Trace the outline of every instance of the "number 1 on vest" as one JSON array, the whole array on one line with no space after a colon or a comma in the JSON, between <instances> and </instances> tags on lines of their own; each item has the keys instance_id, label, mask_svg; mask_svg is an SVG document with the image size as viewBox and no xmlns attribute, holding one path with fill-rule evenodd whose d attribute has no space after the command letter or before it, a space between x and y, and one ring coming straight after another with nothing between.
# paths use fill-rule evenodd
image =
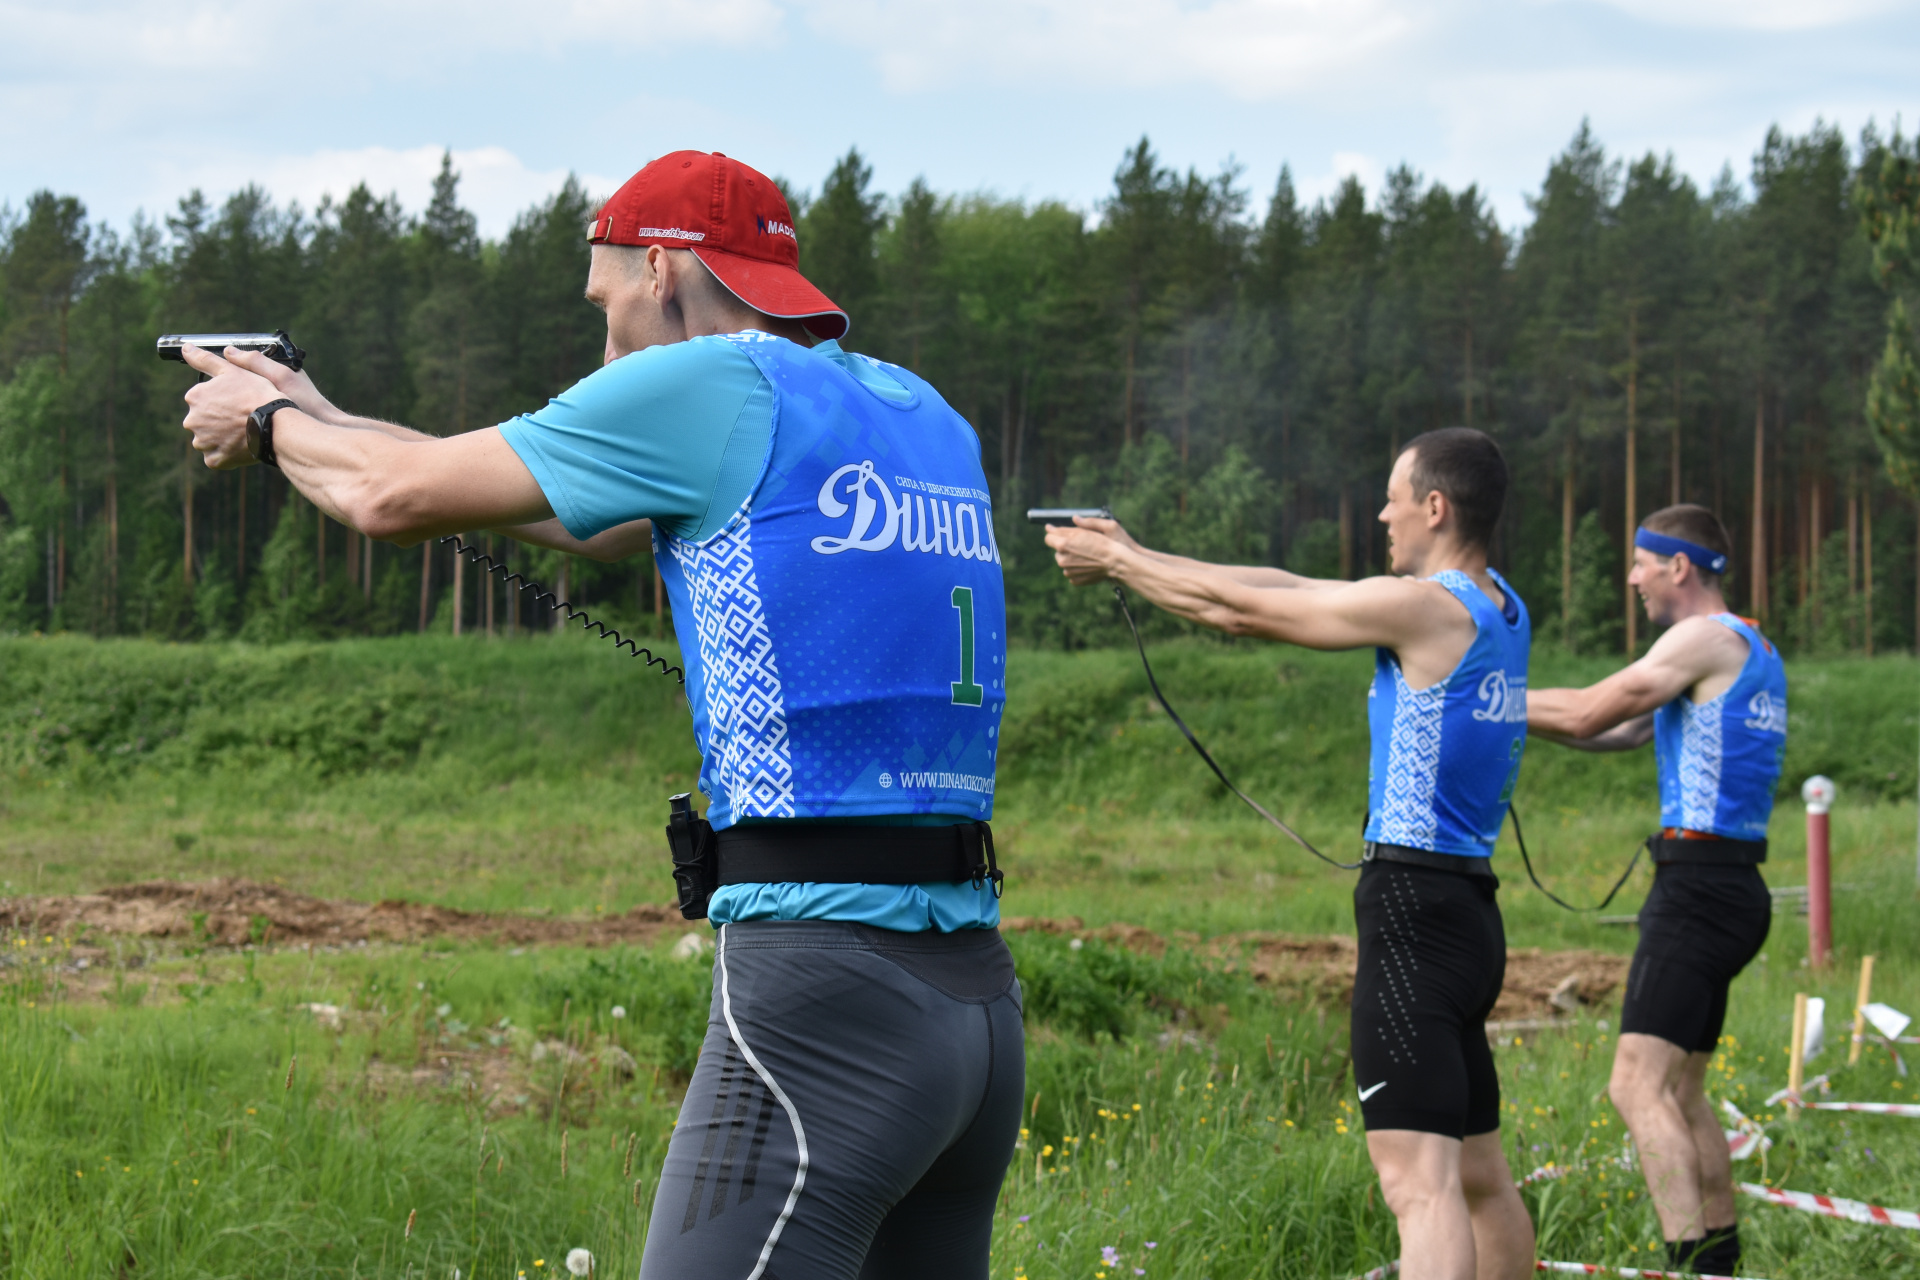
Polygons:
<instances>
[{"instance_id":1,"label":"number 1 on vest","mask_svg":"<svg viewBox=\"0 0 1920 1280\"><path fill-rule=\"evenodd\" d=\"M973 590L967 587L955 586L951 594L951 605L959 612L961 680L950 683L953 705L980 707L984 704L984 690L975 680L976 651Z\"/></svg>"}]
</instances>

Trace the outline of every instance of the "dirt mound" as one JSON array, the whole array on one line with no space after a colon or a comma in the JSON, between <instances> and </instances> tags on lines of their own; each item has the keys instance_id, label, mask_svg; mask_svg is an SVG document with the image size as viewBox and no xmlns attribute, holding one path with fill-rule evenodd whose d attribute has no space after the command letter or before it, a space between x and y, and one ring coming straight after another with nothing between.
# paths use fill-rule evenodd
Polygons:
<instances>
[{"instance_id":1,"label":"dirt mound","mask_svg":"<svg viewBox=\"0 0 1920 1280\"><path fill-rule=\"evenodd\" d=\"M324 899L245 879L222 879L201 883L157 881L113 887L91 895L0 898L0 929L70 936L86 931L218 945L323 943L335 945L368 941L412 942L438 936L504 943L597 945L652 941L666 932L681 933L688 927L674 906L645 904L619 915L579 919L469 912L428 904L393 900L370 903Z\"/></svg>"},{"instance_id":2,"label":"dirt mound","mask_svg":"<svg viewBox=\"0 0 1920 1280\"><path fill-rule=\"evenodd\" d=\"M1584 1007L1601 1005L1624 981L1629 963L1628 957L1586 950L1546 951L1536 948L1510 948L1503 989L1491 1019L1497 1021L1565 1018ZM1249 932L1216 936L1200 947L1206 954L1229 965L1242 966L1260 983L1309 991L1344 1003L1350 999L1358 949L1354 938L1342 935L1304 936ZM1158 957L1171 941L1199 947L1197 935L1175 933L1169 939L1137 926L1119 923L1088 929L1079 918L1007 917L1001 925L1005 932L1027 931L1100 940Z\"/></svg>"}]
</instances>

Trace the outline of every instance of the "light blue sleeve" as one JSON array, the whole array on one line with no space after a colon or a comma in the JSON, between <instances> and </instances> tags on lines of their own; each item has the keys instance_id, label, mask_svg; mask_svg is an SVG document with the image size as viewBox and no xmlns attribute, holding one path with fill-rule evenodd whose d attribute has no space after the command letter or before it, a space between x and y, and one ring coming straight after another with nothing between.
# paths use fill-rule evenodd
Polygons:
<instances>
[{"instance_id":1,"label":"light blue sleeve","mask_svg":"<svg viewBox=\"0 0 1920 1280\"><path fill-rule=\"evenodd\" d=\"M704 337L634 352L589 375L536 411L500 425L502 435L530 470L566 530L585 540L612 526L651 517L666 530L696 541L716 531L750 494L771 442L773 392L751 359L722 337Z\"/></svg>"}]
</instances>

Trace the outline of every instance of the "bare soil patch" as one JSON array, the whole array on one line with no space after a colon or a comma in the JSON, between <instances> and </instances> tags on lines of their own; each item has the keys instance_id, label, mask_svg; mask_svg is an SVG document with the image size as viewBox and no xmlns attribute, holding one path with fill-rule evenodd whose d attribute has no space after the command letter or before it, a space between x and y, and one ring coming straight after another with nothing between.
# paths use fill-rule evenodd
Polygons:
<instances>
[{"instance_id":1,"label":"bare soil patch","mask_svg":"<svg viewBox=\"0 0 1920 1280\"><path fill-rule=\"evenodd\" d=\"M1146 954L1161 956L1170 941L1194 947L1230 966L1243 966L1257 981L1344 1003L1351 999L1357 951L1355 939L1342 935L1305 936L1258 932L1219 935L1202 943L1196 935L1175 932L1169 939L1133 924L1116 923L1089 929L1078 918L1010 917L1003 919L1004 932L1028 931L1101 940ZM1625 980L1629 958L1590 950L1547 951L1537 948L1513 948L1509 950L1503 990L1490 1019L1496 1021L1569 1018L1580 1009L1607 1004Z\"/></svg>"},{"instance_id":2,"label":"bare soil patch","mask_svg":"<svg viewBox=\"0 0 1920 1280\"><path fill-rule=\"evenodd\" d=\"M0 930L70 937L86 932L227 946L314 943L336 945L375 941L408 942L445 938L525 945L542 944L602 945L651 942L665 935L684 933L689 926L672 905L642 905L621 914L579 918L469 912L423 903L395 900L368 903L321 898L246 879L219 879L200 883L156 881L119 886L84 895L0 898Z\"/></svg>"},{"instance_id":3,"label":"bare soil patch","mask_svg":"<svg viewBox=\"0 0 1920 1280\"><path fill-rule=\"evenodd\" d=\"M155 881L119 886L84 895L0 898L0 930L73 938L85 934L156 938L218 946L417 942L437 937L515 945L580 945L646 944L687 933L690 926L670 904L647 904L617 915L571 918L466 911L419 902L388 900L372 903L326 899L246 879L219 879L200 883ZM1350 998L1357 945L1348 935L1304 936L1259 932L1228 934L1205 940L1183 930L1164 935L1124 922L1089 928L1079 918L1006 917L1002 929L1097 939L1157 958L1171 944L1195 948L1230 967L1243 967L1259 982L1343 1002ZM1493 1017L1497 1020L1564 1017L1607 1001L1625 980L1628 958L1604 952L1510 949L1505 984Z\"/></svg>"}]
</instances>

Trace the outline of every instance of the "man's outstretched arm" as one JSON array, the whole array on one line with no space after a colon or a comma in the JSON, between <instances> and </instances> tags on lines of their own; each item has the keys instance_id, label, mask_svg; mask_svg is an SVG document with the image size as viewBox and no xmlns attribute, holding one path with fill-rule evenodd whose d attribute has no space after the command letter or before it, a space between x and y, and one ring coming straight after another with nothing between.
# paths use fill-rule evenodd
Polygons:
<instances>
[{"instance_id":1,"label":"man's outstretched arm","mask_svg":"<svg viewBox=\"0 0 1920 1280\"><path fill-rule=\"evenodd\" d=\"M1053 527L1046 535L1062 567L1076 582L1109 579L1133 589L1163 609L1229 634L1259 636L1325 651L1372 646L1400 649L1412 639L1426 644L1458 631L1470 642L1473 625L1471 616L1445 595L1410 580L1381 577L1331 585L1325 590L1295 590L1246 585L1227 572L1200 562L1147 554L1093 530Z\"/></svg>"},{"instance_id":2,"label":"man's outstretched arm","mask_svg":"<svg viewBox=\"0 0 1920 1280\"><path fill-rule=\"evenodd\" d=\"M1744 661L1744 641L1707 618L1691 618L1678 623L1661 636L1644 657L1594 685L1583 688L1530 689L1527 696L1529 732L1571 745L1582 745L1591 750L1619 750L1641 745L1652 736L1651 712L1692 689L1697 683ZM1644 730L1625 728L1644 717ZM1601 738L1618 728L1626 731L1610 739ZM1727 639L1739 646L1739 652L1727 648Z\"/></svg>"},{"instance_id":3,"label":"man's outstretched arm","mask_svg":"<svg viewBox=\"0 0 1920 1280\"><path fill-rule=\"evenodd\" d=\"M420 444L436 441L438 437L395 423L350 415L338 409L321 393L305 371L296 371L267 358L264 354L228 349L227 361L266 379L283 397L294 401L298 410L316 421L334 427L372 431L406 443ZM493 531L527 544L578 555L605 562L614 562L631 556L650 545L651 520L639 519L609 528L587 540L572 536L555 517L530 523L493 526Z\"/></svg>"},{"instance_id":4,"label":"man's outstretched arm","mask_svg":"<svg viewBox=\"0 0 1920 1280\"><path fill-rule=\"evenodd\" d=\"M274 416L274 447L282 471L301 493L332 517L374 538L409 546L429 537L465 530L534 524L555 515L536 480L496 427L440 440L411 432L333 425L296 406ZM217 355L190 347L182 352L186 362L209 377L186 392L189 411L183 424L210 467L225 470L252 462L246 439L247 418L254 409L284 395L272 380Z\"/></svg>"},{"instance_id":5,"label":"man's outstretched arm","mask_svg":"<svg viewBox=\"0 0 1920 1280\"><path fill-rule=\"evenodd\" d=\"M1074 527L1100 534L1142 555L1181 572L1207 571L1221 574L1243 585L1255 587L1318 590L1350 585L1342 580L1324 580L1311 578L1278 568L1265 566L1219 565L1148 548L1137 542L1118 521L1103 517L1074 517ZM1104 578L1104 570L1089 572L1063 564L1069 580L1080 586Z\"/></svg>"}]
</instances>

